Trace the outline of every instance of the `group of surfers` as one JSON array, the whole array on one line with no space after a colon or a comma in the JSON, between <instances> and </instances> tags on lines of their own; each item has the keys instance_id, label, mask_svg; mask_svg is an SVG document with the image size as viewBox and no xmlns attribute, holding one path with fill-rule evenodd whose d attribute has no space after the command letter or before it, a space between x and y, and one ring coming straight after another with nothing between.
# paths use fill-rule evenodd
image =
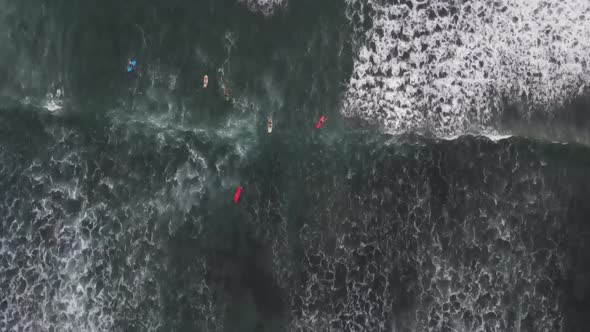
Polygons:
<instances>
[{"instance_id":1,"label":"group of surfers","mask_svg":"<svg viewBox=\"0 0 590 332\"><path fill-rule=\"evenodd\" d=\"M230 91L228 87L225 83L222 83L222 88L225 100L229 102L231 99L230 95ZM128 73L133 72L137 65L137 60L129 60L126 68ZM234 203L238 203L242 190L242 186L238 186L234 194ZM272 133L273 125L272 118L270 115L267 120L267 130L269 134ZM319 129L321 128L326 120L326 116L322 115L316 124L316 128ZM203 84L203 88L206 89L209 83L209 79L208 75L204 75L202 82Z\"/></svg>"}]
</instances>

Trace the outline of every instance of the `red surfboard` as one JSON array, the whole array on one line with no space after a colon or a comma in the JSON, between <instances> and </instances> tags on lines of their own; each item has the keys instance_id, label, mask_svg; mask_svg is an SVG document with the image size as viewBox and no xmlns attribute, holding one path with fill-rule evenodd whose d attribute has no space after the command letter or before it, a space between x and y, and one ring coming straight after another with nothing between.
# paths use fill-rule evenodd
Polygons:
<instances>
[{"instance_id":1,"label":"red surfboard","mask_svg":"<svg viewBox=\"0 0 590 332\"><path fill-rule=\"evenodd\" d=\"M236 203L237 204L239 200L241 194L242 188L241 186L238 186L235 192L234 197L234 203Z\"/></svg>"},{"instance_id":2,"label":"red surfboard","mask_svg":"<svg viewBox=\"0 0 590 332\"><path fill-rule=\"evenodd\" d=\"M322 115L318 122L317 121L316 127L317 129L321 128L325 121L326 121L326 117Z\"/></svg>"}]
</instances>

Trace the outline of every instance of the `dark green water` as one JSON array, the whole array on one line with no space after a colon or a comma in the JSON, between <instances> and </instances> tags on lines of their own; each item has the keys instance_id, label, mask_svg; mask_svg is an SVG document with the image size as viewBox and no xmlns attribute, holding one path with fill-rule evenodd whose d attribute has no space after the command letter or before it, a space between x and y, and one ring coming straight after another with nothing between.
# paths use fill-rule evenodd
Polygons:
<instances>
[{"instance_id":1,"label":"dark green water","mask_svg":"<svg viewBox=\"0 0 590 332\"><path fill-rule=\"evenodd\" d=\"M552 119L523 119L517 107L508 108L497 127L521 134L499 140L470 135L447 140L413 133L391 136L354 118L342 118L339 113L357 47L342 1L294 1L268 18L234 1L24 1L0 0L0 54L0 224L0 330L40 331L581 331L589 323L590 295L589 241L590 148L586 145L589 103L581 97ZM221 81L231 86L233 104L223 101ZM128 58L138 59L136 73L124 73ZM271 114L275 123L273 135L266 134L265 122ZM244 186L240 203L232 203L234 188ZM320 114L329 117L324 129L314 129ZM210 78L209 89L201 89L201 78L206 72ZM49 112L51 99L63 108ZM64 97L54 98L59 88Z\"/></svg>"}]
</instances>

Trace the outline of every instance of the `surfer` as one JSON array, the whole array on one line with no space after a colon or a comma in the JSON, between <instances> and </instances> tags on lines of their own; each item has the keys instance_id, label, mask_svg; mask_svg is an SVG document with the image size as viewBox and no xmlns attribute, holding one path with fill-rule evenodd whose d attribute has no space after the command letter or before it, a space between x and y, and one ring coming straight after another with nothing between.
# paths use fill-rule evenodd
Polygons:
<instances>
[{"instance_id":1,"label":"surfer","mask_svg":"<svg viewBox=\"0 0 590 332\"><path fill-rule=\"evenodd\" d=\"M208 75L204 75L203 80L203 88L207 88L208 86L208 84L209 80Z\"/></svg>"},{"instance_id":2,"label":"surfer","mask_svg":"<svg viewBox=\"0 0 590 332\"><path fill-rule=\"evenodd\" d=\"M128 61L127 72L129 73L133 71L137 64L137 61L135 60L130 60Z\"/></svg>"},{"instance_id":3,"label":"surfer","mask_svg":"<svg viewBox=\"0 0 590 332\"><path fill-rule=\"evenodd\" d=\"M273 125L272 118L270 115L267 120L267 130L269 134L272 133Z\"/></svg>"},{"instance_id":4,"label":"surfer","mask_svg":"<svg viewBox=\"0 0 590 332\"><path fill-rule=\"evenodd\" d=\"M242 188L242 186L238 186L236 189L234 196L234 200L233 198L235 204L237 204L239 200L241 194Z\"/></svg>"},{"instance_id":5,"label":"surfer","mask_svg":"<svg viewBox=\"0 0 590 332\"><path fill-rule=\"evenodd\" d=\"M317 129L321 128L325 121L326 121L326 117L322 115L318 122L317 121L316 127Z\"/></svg>"}]
</instances>

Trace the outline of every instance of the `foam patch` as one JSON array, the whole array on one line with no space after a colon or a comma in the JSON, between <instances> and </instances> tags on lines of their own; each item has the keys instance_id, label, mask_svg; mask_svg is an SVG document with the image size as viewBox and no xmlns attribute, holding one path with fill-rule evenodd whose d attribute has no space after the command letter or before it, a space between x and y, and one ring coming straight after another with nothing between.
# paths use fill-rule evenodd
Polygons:
<instances>
[{"instance_id":1,"label":"foam patch","mask_svg":"<svg viewBox=\"0 0 590 332\"><path fill-rule=\"evenodd\" d=\"M347 14L354 27L359 43L352 76L349 83L342 112L345 116L357 116L385 127L388 131L398 132L425 128L440 134L457 134L473 129L490 129L503 107L503 97L512 103L524 103L529 112L549 112L573 97L586 91L590 78L590 1L569 0L557 2L537 0L517 1L508 0L492 1L394 1L390 5L379 1L349 0Z\"/></svg>"},{"instance_id":2,"label":"foam patch","mask_svg":"<svg viewBox=\"0 0 590 332\"><path fill-rule=\"evenodd\" d=\"M283 7L287 5L287 0L239 0L246 4L250 10L255 12L259 12L267 16L273 14L279 7Z\"/></svg>"}]
</instances>

